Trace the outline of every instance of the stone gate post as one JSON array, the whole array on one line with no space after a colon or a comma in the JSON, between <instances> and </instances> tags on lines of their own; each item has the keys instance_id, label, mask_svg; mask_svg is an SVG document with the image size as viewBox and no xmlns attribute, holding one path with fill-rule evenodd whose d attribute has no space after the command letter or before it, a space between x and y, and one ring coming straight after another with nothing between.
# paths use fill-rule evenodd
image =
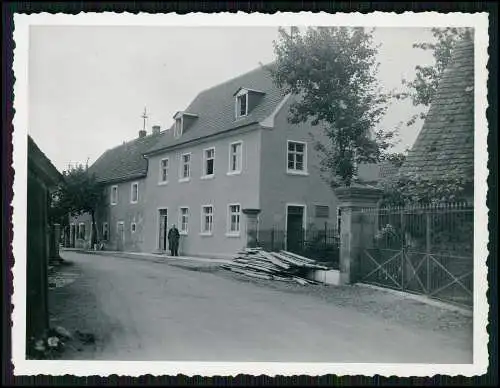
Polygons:
<instances>
[{"instance_id":1,"label":"stone gate post","mask_svg":"<svg viewBox=\"0 0 500 388\"><path fill-rule=\"evenodd\" d=\"M246 245L249 249L257 246L258 222L258 215L261 210L259 209L247 209L242 210L243 214L245 214L246 218L246 229L247 241Z\"/></svg>"},{"instance_id":2,"label":"stone gate post","mask_svg":"<svg viewBox=\"0 0 500 388\"><path fill-rule=\"evenodd\" d=\"M361 249L372 240L376 231L376 217L363 217L360 210L370 208L375 209L381 196L381 190L371 186L354 185L349 187L341 187L336 189L335 193L339 201L339 208L341 212L340 241L340 284L345 284L356 283L357 279Z\"/></svg>"}]
</instances>

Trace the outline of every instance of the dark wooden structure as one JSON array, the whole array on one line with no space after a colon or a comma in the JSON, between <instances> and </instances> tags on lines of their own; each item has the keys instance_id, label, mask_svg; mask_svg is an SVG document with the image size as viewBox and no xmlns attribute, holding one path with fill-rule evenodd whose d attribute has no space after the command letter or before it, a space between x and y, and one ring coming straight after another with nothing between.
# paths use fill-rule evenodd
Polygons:
<instances>
[{"instance_id":1,"label":"dark wooden structure","mask_svg":"<svg viewBox=\"0 0 500 388\"><path fill-rule=\"evenodd\" d=\"M48 217L51 190L64 180L62 176L38 147L32 138L28 136L27 219L27 245L26 312L27 316L26 329L27 340L38 337L48 326L48 304L47 300L48 286L48 267L50 228Z\"/></svg>"}]
</instances>

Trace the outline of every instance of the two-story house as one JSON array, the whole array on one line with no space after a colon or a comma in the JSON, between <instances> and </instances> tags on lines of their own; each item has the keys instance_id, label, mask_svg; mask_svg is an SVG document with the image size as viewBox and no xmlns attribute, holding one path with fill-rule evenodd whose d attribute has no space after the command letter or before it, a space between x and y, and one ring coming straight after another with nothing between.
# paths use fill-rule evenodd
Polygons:
<instances>
[{"instance_id":1,"label":"two-story house","mask_svg":"<svg viewBox=\"0 0 500 388\"><path fill-rule=\"evenodd\" d=\"M295 125L288 122L289 109L294 97L283 94L274 84L267 70L261 67L201 92L187 108L174 114L174 124L167 130L160 133L158 126L149 137L141 130L139 138L107 151L89 168L105 186L105 202L96 217L100 240L105 242L105 249L150 252L168 252L168 229L176 223L181 235L179 251L183 255L194 255L212 257L229 257L255 239L261 241L272 230L278 230L286 248L291 248L308 231L336 227L338 218L336 197L328 183L322 178L319 166L320 158L314 147L314 142L324 136L321 127L308 124ZM90 239L90 216L83 215L72 221L73 246L88 246ZM365 169L358 175L371 182L370 175L378 175L378 169Z\"/></svg>"},{"instance_id":2,"label":"two-story house","mask_svg":"<svg viewBox=\"0 0 500 388\"><path fill-rule=\"evenodd\" d=\"M146 178L147 204L145 211L144 247L148 250L168 250L167 232L172 223L178 225L181 235L180 250L183 255L229 256L247 244L247 213L258 213L258 230L265 231L275 227L286 232L292 244L301 231L316 227L322 228L326 222L336 225L336 199L331 188L320 176L318 155L313 148L310 132L320 133L320 128L307 125L292 125L287 120L291 98L283 95L273 83L266 69L259 68L248 73L201 92L187 108L174 116L175 124L160 136L152 148L145 153L149 163L148 173Z\"/></svg>"},{"instance_id":3,"label":"two-story house","mask_svg":"<svg viewBox=\"0 0 500 388\"><path fill-rule=\"evenodd\" d=\"M144 218L146 202L146 177L148 169L148 163L143 154L156 143L160 135L160 128L155 126L150 136L143 130L139 131L138 138L106 151L89 168L89 173L94 174L98 182L102 183L104 188L103 199L95 215L98 238L104 245L106 249L125 251L146 251L148 247L144 246ZM91 234L91 218L89 214L84 214L70 219L70 245L83 248L90 248Z\"/></svg>"}]
</instances>

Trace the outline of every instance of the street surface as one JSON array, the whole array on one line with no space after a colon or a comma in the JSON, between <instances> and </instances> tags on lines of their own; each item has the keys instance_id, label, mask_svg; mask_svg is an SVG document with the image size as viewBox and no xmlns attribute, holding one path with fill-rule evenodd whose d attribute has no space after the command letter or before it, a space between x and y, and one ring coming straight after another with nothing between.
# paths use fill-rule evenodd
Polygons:
<instances>
[{"instance_id":1,"label":"street surface","mask_svg":"<svg viewBox=\"0 0 500 388\"><path fill-rule=\"evenodd\" d=\"M472 335L455 334L454 330L434 330L413 326L338 304L300 292L291 293L239 280L226 273L189 270L162 263L68 252L63 252L61 257L75 264L70 269L80 275L73 283L52 292L51 299L54 323L64 325L71 330L80 330L94 333L97 340L94 348L66 354L68 358L103 360L144 360L308 362L445 363L472 363ZM327 287L326 292L335 293L335 287Z\"/></svg>"}]
</instances>

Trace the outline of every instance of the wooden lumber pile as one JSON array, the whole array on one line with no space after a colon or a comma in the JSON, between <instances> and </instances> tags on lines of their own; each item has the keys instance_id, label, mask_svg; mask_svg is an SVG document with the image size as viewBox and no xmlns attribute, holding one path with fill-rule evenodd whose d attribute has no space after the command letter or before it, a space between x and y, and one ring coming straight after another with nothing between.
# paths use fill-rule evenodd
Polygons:
<instances>
[{"instance_id":1,"label":"wooden lumber pile","mask_svg":"<svg viewBox=\"0 0 500 388\"><path fill-rule=\"evenodd\" d=\"M314 260L286 251L274 252L268 252L260 248L247 248L242 251L238 252L235 258L230 263L221 265L222 268L251 277L263 279L296 282L302 285L313 284L317 284L316 281L305 279L306 273L314 269L328 269L326 267L316 264Z\"/></svg>"}]
</instances>

